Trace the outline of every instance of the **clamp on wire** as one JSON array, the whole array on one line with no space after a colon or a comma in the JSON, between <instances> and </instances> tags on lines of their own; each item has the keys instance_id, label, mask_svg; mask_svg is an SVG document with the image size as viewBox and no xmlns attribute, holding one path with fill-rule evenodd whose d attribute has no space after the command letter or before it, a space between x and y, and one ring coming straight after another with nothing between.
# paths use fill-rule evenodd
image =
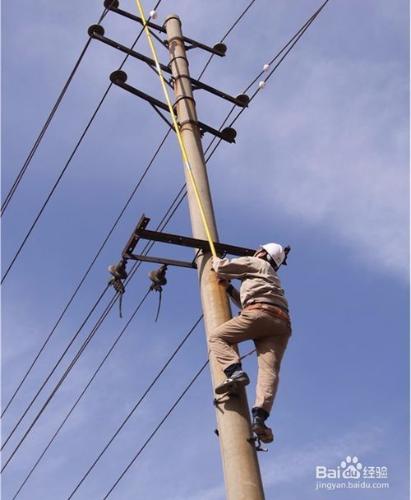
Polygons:
<instances>
[{"instance_id":1,"label":"clamp on wire","mask_svg":"<svg viewBox=\"0 0 411 500\"><path fill-rule=\"evenodd\" d=\"M159 269L154 270L149 273L149 277L152 283L150 287L150 291L154 291L159 292L159 302L155 320L157 322L159 315L161 306L163 286L167 284L166 274L168 267L165 263Z\"/></svg>"},{"instance_id":2,"label":"clamp on wire","mask_svg":"<svg viewBox=\"0 0 411 500\"><path fill-rule=\"evenodd\" d=\"M127 260L123 259L117 264L108 266L108 270L112 277L109 282L109 285L112 285L115 290L119 295L119 313L121 319L122 317L122 299L125 292L125 288L123 282L127 277L128 275L126 271L126 266Z\"/></svg>"}]
</instances>

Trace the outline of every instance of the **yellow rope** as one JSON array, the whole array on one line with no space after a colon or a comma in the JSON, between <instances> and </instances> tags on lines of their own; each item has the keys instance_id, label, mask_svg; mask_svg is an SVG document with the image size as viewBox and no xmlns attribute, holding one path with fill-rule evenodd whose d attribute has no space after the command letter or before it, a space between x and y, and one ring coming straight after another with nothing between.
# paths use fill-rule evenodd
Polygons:
<instances>
[{"instance_id":1,"label":"yellow rope","mask_svg":"<svg viewBox=\"0 0 411 500\"><path fill-rule=\"evenodd\" d=\"M205 230L210 247L212 255L216 256L215 247L211 235L198 189L188 158L186 149L184 144L173 108L166 85L162 70L159 63L157 52L152 39L150 31L148 27L142 5L140 0L135 0L142 19L147 38L160 79L163 91L165 96L179 144L184 165L187 169L191 180Z\"/></svg>"}]
</instances>

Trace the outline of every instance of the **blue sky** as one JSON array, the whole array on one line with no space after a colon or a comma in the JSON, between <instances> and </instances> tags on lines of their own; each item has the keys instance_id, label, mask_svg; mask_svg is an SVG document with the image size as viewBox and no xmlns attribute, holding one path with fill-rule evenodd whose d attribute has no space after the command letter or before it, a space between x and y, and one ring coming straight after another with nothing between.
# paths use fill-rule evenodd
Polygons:
<instances>
[{"instance_id":1,"label":"blue sky","mask_svg":"<svg viewBox=\"0 0 411 500\"><path fill-rule=\"evenodd\" d=\"M270 422L277 438L269 453L259 455L267 499L405 500L409 498L409 145L409 2L333 0L237 123L237 144L222 144L208 165L220 240L252 248L270 240L291 244L289 266L280 272L293 314L293 336L284 359L280 389ZM118 88L113 88L39 223L3 286L2 396L5 403L47 335L167 129L147 105ZM157 296L148 299L18 498L65 499L177 344L201 314L196 274L186 269L171 269L159 321L154 324ZM22 0L2 6L3 151L2 188L6 194L86 40L88 26L96 22L103 8L100 1L58 3ZM225 498L209 373L205 372L112 494L115 499L219 500ZM118 68L123 55L93 41L63 102L3 220L3 269L7 266L107 86L109 74ZM185 179L175 139L171 136L36 367L3 421L3 440L106 284L107 265L117 261L130 232L143 211L157 224ZM203 81L237 95L320 4L313 0L258 0L228 39L227 57L213 60ZM76 495L80 500L101 498L206 358L204 331L199 327ZM150 265L145 264L131 282L124 299L124 320L114 309L3 475L3 498L11 498L147 289ZM159 23L173 11L182 16L184 34L210 44L217 42L248 2L164 0L159 10ZM389 467L389 490L315 491L315 466L335 467L348 455L357 455L363 464ZM132 59L125 66L131 84L162 99L160 85L153 72ZM200 91L196 95L200 120L217 127L231 106ZM132 22L109 13L103 24L109 37L128 45L133 41L139 28ZM167 228L171 232L190 234L188 211L184 203ZM6 458L50 391L51 384L5 450ZM194 49L189 52L192 75L198 75L208 55ZM160 247L152 254L190 259L191 251ZM77 347L88 334L108 296L75 343ZM249 356L244 365L255 382L255 359ZM135 13L133 0L122 0L121 7ZM74 348L57 375L61 374L75 352ZM137 49L149 54L144 38ZM252 404L254 385L249 386L249 399ZM158 48L164 62L168 53ZM147 12L153 3L143 2ZM253 347L245 343L242 353Z\"/></svg>"}]
</instances>

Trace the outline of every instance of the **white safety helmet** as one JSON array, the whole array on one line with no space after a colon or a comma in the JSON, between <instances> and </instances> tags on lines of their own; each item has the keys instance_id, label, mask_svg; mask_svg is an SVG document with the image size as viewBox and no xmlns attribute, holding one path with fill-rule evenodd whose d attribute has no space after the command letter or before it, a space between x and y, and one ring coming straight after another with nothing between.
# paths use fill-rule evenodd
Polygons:
<instances>
[{"instance_id":1,"label":"white safety helmet","mask_svg":"<svg viewBox=\"0 0 411 500\"><path fill-rule=\"evenodd\" d=\"M275 243L267 243L259 247L266 251L268 255L270 260L275 264L276 268L279 268L282 264L286 265L285 261L287 253L285 251L282 245Z\"/></svg>"}]
</instances>

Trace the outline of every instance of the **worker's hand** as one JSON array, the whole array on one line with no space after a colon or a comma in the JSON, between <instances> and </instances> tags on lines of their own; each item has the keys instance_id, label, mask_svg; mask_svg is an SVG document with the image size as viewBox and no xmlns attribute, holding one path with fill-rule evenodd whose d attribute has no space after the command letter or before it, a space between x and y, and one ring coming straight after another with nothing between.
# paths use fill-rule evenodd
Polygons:
<instances>
[{"instance_id":1,"label":"worker's hand","mask_svg":"<svg viewBox=\"0 0 411 500\"><path fill-rule=\"evenodd\" d=\"M211 260L211 265L212 263L211 269L214 271L216 271L217 266L218 268L219 262L222 260L219 257L213 256Z\"/></svg>"}]
</instances>

